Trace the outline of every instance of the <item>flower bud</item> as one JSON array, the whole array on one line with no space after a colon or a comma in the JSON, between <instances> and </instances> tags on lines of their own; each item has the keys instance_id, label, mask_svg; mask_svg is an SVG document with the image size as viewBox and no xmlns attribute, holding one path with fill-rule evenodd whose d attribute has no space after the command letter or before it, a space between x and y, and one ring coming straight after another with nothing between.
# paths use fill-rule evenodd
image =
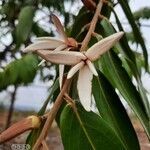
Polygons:
<instances>
[{"instance_id":1,"label":"flower bud","mask_svg":"<svg viewBox=\"0 0 150 150\"><path fill-rule=\"evenodd\" d=\"M77 48L78 46L78 45L77 41L73 38L68 38L68 42L67 45L72 47Z\"/></svg>"},{"instance_id":2,"label":"flower bud","mask_svg":"<svg viewBox=\"0 0 150 150\"><path fill-rule=\"evenodd\" d=\"M30 116L26 118L25 118L22 120L16 123L15 123L7 129L0 134L0 144L5 142L25 132L26 131L37 128L40 126L41 122L40 118L36 116Z\"/></svg>"},{"instance_id":3,"label":"flower bud","mask_svg":"<svg viewBox=\"0 0 150 150\"><path fill-rule=\"evenodd\" d=\"M95 1L91 0L82 0L82 1L86 8L92 11L96 9L96 5Z\"/></svg>"}]
</instances>

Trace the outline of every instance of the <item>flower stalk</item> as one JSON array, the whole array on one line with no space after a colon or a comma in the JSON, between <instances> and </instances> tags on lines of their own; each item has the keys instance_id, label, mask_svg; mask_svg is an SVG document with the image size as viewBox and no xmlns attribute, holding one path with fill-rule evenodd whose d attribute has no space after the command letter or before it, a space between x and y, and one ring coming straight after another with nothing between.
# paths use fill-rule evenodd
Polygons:
<instances>
[{"instance_id":1,"label":"flower stalk","mask_svg":"<svg viewBox=\"0 0 150 150\"><path fill-rule=\"evenodd\" d=\"M94 16L90 25L89 31L88 32L82 43L82 45L80 51L85 51L85 49L86 49L89 42L91 38L93 32L94 32L96 25L96 24L98 20L98 18L100 14L103 4L103 0L100 0L97 6Z\"/></svg>"}]
</instances>

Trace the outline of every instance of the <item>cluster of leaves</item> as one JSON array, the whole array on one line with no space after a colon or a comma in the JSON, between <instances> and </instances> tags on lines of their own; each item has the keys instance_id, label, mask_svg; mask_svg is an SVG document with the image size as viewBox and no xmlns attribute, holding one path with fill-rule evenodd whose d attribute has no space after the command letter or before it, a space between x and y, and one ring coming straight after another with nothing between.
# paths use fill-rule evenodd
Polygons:
<instances>
[{"instance_id":1,"label":"cluster of leaves","mask_svg":"<svg viewBox=\"0 0 150 150\"><path fill-rule=\"evenodd\" d=\"M32 82L36 74L37 70L38 60L36 56L32 55L27 55L22 58L18 60L12 62L8 65L7 66L1 73L0 71L0 90L2 90L9 86L10 85L29 84L28 83Z\"/></svg>"},{"instance_id":2,"label":"cluster of leaves","mask_svg":"<svg viewBox=\"0 0 150 150\"><path fill-rule=\"evenodd\" d=\"M22 60L22 62L17 60L10 64L5 70L10 70L6 72L11 72L11 76L10 74L2 73L1 77L0 78L3 78L0 89L6 89L10 84L14 84L27 83L27 80L24 75L24 77L20 79L21 78L17 77L18 72L19 74L21 69L23 72L27 72L26 68L27 66L30 70L32 74L30 81L31 83L33 80L33 74L35 74L35 69L37 69L38 68L33 69L33 65L37 64L37 60L32 60L36 58L32 58L28 57L22 55L23 54L20 50L23 44L27 45L30 43L32 36L45 36L54 35L53 30L49 31L45 30L45 28L44 27L40 25L39 21L35 21L34 17L35 18L37 17L37 13L41 11L41 15L43 13L45 14L45 18L49 18L49 22L47 24L48 27L50 24L50 18L51 10L56 11L56 13L62 12L61 13L65 18L64 22L66 26L68 25L73 16L73 14L69 14L65 9L65 3L67 0L62 1L57 3L53 0L54 1L45 0L47 1L42 1L34 0L36 1L29 0L25 1L19 0L5 0L1 2L0 11L0 28L1 26L0 33L1 31L0 36L1 41L3 41L3 39L7 39L7 37L12 37L7 40L7 43L3 42L1 42L0 58L0 63L5 64L6 64L11 61L12 57L14 60L18 54L19 54L24 57ZM23 60L27 60L29 64L25 64L24 65ZM7 79L9 74L9 79L5 80ZM48 11L50 13L47 13L47 9ZM22 66L26 66L26 67L22 67ZM42 67L41 70L43 69Z\"/></svg>"},{"instance_id":3,"label":"cluster of leaves","mask_svg":"<svg viewBox=\"0 0 150 150\"><path fill-rule=\"evenodd\" d=\"M150 8L149 7L146 7L142 8L139 10L135 12L134 11L134 15L133 13L135 19L137 20L142 19L149 19L150 17Z\"/></svg>"}]
</instances>

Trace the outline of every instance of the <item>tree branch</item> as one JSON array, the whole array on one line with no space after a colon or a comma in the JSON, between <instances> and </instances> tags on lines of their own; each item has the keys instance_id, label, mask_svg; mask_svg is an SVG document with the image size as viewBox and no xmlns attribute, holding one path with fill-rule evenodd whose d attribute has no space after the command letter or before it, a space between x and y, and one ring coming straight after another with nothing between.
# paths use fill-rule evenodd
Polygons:
<instances>
[{"instance_id":1,"label":"tree branch","mask_svg":"<svg viewBox=\"0 0 150 150\"><path fill-rule=\"evenodd\" d=\"M80 51L85 51L85 49L86 49L89 42L91 38L93 32L94 32L96 25L96 24L98 20L99 15L103 5L103 0L100 0L98 4L93 18L88 32L82 43L82 45Z\"/></svg>"}]
</instances>

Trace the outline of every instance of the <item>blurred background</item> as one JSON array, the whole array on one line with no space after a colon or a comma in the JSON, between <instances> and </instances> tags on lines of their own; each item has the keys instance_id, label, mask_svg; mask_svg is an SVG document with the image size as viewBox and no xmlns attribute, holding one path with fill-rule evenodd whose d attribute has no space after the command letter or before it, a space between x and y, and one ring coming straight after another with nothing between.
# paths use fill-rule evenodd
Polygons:
<instances>
[{"instance_id":1,"label":"blurred background","mask_svg":"<svg viewBox=\"0 0 150 150\"><path fill-rule=\"evenodd\" d=\"M77 15L78 11L82 6L82 2L80 0L72 1L59 1L57 4L55 1L51 1L47 0L43 2L39 2L30 0L26 1L18 0L12 1L1 1L0 4L1 13L0 16L0 71L0 102L1 106L9 107L11 99L15 99L14 109L23 110L39 110L43 102L46 98L48 94L48 89L51 87L55 74L52 64L46 64L40 67L37 66L40 61L40 59L32 55L28 55L22 58L22 56L27 55L22 52L24 47L33 41L35 37L46 36L58 36L55 26L51 22L50 18L50 14L53 13L60 17L61 22L65 26L69 28L73 22L75 15ZM19 60L17 59L23 58L18 61L18 65L14 64L14 60ZM5 75L1 75L4 73L4 68L8 68L5 71Z\"/></svg>"},{"instance_id":2,"label":"blurred background","mask_svg":"<svg viewBox=\"0 0 150 150\"><path fill-rule=\"evenodd\" d=\"M81 0L57 0L57 2L53 0L2 0L0 2L0 112L4 112L6 117L4 122L6 128L9 126L13 112L20 111L31 111L35 112L39 110L49 94L50 88L53 83L53 79L55 78L55 70L53 65L49 63L46 63L39 67L38 68L38 63L42 60L34 55L30 54L26 54L21 51L35 39L33 38L44 36L58 36L55 26L51 23L50 14L53 13L57 15L60 19L62 23L66 28L66 33L69 32L70 28L74 21L75 17L78 13L79 10L83 5ZM146 0L129 0L129 2L131 9L134 14L135 19L139 25L142 34L145 40L146 45L149 51L150 47L150 1ZM141 51L141 48L135 44L131 29L126 18L119 5L116 5L115 9L120 19L125 30L128 34L129 42L133 49L137 51L139 55ZM142 79L146 90L150 93L150 78L149 74L144 71L142 73ZM114 16L111 16L111 22L115 25L115 21ZM141 60L141 65L143 65L142 58ZM147 52L150 54L150 51Z\"/></svg>"}]
</instances>

